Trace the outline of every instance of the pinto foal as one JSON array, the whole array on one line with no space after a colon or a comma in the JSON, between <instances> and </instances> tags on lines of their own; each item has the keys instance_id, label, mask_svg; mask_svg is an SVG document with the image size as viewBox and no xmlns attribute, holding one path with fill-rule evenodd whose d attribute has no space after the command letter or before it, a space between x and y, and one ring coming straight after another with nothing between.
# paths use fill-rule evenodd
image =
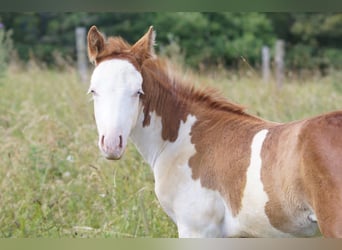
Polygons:
<instances>
[{"instance_id":1,"label":"pinto foal","mask_svg":"<svg viewBox=\"0 0 342 250\"><path fill-rule=\"evenodd\" d=\"M342 237L342 112L338 111L313 118L284 124L272 123L245 113L241 107L231 103L214 93L197 90L180 82L169 69L164 62L156 57L153 50L155 35L152 26L141 39L132 46L119 37L110 37L106 40L94 25L88 32L88 57L96 66L92 75L89 91L93 95L95 116L99 137L99 148L107 159L120 159L124 152L129 136L151 168L155 179L155 192L162 207L177 225L179 237L275 237L314 236L318 228L325 237Z\"/></svg>"}]
</instances>

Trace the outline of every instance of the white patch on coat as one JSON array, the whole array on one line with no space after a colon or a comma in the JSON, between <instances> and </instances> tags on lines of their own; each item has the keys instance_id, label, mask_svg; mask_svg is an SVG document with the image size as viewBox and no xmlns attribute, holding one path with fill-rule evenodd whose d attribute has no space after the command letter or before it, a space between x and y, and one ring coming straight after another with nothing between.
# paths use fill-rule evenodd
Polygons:
<instances>
[{"instance_id":1,"label":"white patch on coat","mask_svg":"<svg viewBox=\"0 0 342 250\"><path fill-rule=\"evenodd\" d=\"M200 180L194 180L192 177L192 171L188 164L189 160L196 152L194 145L191 142L190 132L193 125L196 121L196 117L189 114L185 122L181 122L178 137L176 141L170 144L164 149L163 153L156 162L154 170L156 181L156 192L161 204L175 222L178 228L179 237L223 237L222 231L225 208L223 200L218 192L202 187Z\"/></svg>"},{"instance_id":2,"label":"white patch on coat","mask_svg":"<svg viewBox=\"0 0 342 250\"><path fill-rule=\"evenodd\" d=\"M242 208L236 218L238 221L239 229L240 233L247 235L245 236L266 237L276 236L279 237L290 237L291 235L282 232L274 228L270 223L265 211L265 206L268 200L268 197L264 190L263 184L261 180L261 171L262 163L261 154L262 146L269 130L264 129L255 134L251 146L251 151L250 164L247 170L247 180L242 201Z\"/></svg>"},{"instance_id":3,"label":"white patch on coat","mask_svg":"<svg viewBox=\"0 0 342 250\"><path fill-rule=\"evenodd\" d=\"M150 125L143 127L144 115L143 108L144 107L140 106L140 110L136 125L131 132L130 137L132 141L144 159L150 166L153 169L155 161L159 156L163 149L169 142L162 139L162 124L161 117L157 116L155 112L149 112L150 120Z\"/></svg>"},{"instance_id":4,"label":"white patch on coat","mask_svg":"<svg viewBox=\"0 0 342 250\"><path fill-rule=\"evenodd\" d=\"M145 127L141 126L142 117L138 118L137 127L133 129L131 138L143 156L150 164L154 174L155 180L155 191L159 201L164 210L173 220L177 224L179 237L223 237L223 226L225 211L225 206L222 198L218 192L202 187L199 180L192 179L192 171L188 164L189 159L196 153L195 147L191 142L190 132L193 125L196 121L196 117L189 114L185 122L181 121L177 139L173 142L167 141L163 141L161 137L161 118L152 111L150 125Z\"/></svg>"}]
</instances>

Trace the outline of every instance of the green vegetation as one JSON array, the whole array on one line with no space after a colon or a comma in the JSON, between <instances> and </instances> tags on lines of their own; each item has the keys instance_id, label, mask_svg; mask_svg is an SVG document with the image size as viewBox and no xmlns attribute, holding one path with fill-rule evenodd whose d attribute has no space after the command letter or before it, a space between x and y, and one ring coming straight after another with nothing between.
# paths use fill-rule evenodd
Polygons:
<instances>
[{"instance_id":1,"label":"green vegetation","mask_svg":"<svg viewBox=\"0 0 342 250\"><path fill-rule=\"evenodd\" d=\"M153 192L153 179L148 167L144 165L136 152L130 148L124 160L115 163L104 160L100 155L96 145L97 137L92 111L92 105L86 93L86 87L79 82L74 72L46 71L34 68L27 71L9 73L1 85L0 118L0 136L2 140L0 156L0 185L1 189L0 237L99 237L174 236L174 228L155 200Z\"/></svg>"},{"instance_id":2,"label":"green vegetation","mask_svg":"<svg viewBox=\"0 0 342 250\"><path fill-rule=\"evenodd\" d=\"M149 167L143 161L133 146L129 146L123 159L115 162L102 159L97 146L97 134L90 97L86 95L87 86L81 83L72 67L62 71L43 69L31 64L25 69L10 67L8 73L1 79L0 90L0 136L1 140L0 155L0 237L128 237L177 237L176 227L162 210L154 195L153 176ZM286 83L281 90L275 88L273 83L264 85L257 75L248 76L219 70L210 72L206 76L189 72L187 74L199 86L212 86L220 89L228 99L246 105L251 113L259 115L267 119L278 121L289 121L319 114L325 112L340 109L342 101L341 74L336 73L324 78L319 77L303 82L294 79Z\"/></svg>"},{"instance_id":3,"label":"green vegetation","mask_svg":"<svg viewBox=\"0 0 342 250\"><path fill-rule=\"evenodd\" d=\"M342 13L271 13L249 12L240 13L234 12L201 12L119 13L87 13L83 12L69 13L53 13L0 13L0 20L7 29L13 30L13 39L20 58L26 61L33 57L50 65L56 63L53 55L57 53L71 60L75 58L75 28L80 25L87 28L95 24L108 35L120 35L130 42L135 42L152 24L156 28L158 36L158 49L163 50L176 43L187 64L197 68L215 65L221 65L231 68L239 69L242 56L254 67L258 67L260 63L260 53L262 45L267 45L273 50L275 40L280 38L286 41L286 65L288 70L299 72L303 69L320 70L323 75L332 68L341 68L342 62L342 38L341 34L342 26Z\"/></svg>"}]
</instances>

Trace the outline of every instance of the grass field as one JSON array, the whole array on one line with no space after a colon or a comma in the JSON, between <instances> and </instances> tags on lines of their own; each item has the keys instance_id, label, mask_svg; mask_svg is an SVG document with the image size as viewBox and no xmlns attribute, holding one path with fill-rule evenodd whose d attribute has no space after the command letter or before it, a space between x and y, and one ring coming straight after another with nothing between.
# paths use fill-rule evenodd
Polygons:
<instances>
[{"instance_id":1,"label":"grass field","mask_svg":"<svg viewBox=\"0 0 342 250\"><path fill-rule=\"evenodd\" d=\"M162 210L154 195L153 178L150 168L143 161L132 145L129 145L123 160L114 162L103 159L97 147L97 135L90 98L86 93L88 85L80 82L74 70L56 71L33 67L27 70L11 69L5 77L0 80L0 201L0 237L68 237L89 237L93 238L120 237L177 237L176 227ZM270 120L284 122L299 119L342 108L342 77L337 73L325 78L317 78L302 82L292 80L286 83L280 91L271 84L264 84L257 76L241 77L223 71L206 76L193 74L196 84L216 87L220 89L228 99L246 106L249 112Z\"/></svg>"}]
</instances>

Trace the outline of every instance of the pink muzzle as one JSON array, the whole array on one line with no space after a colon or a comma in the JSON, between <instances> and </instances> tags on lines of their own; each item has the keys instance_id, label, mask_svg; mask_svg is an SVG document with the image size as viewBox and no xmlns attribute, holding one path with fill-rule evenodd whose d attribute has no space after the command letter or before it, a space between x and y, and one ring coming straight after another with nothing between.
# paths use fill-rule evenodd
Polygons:
<instances>
[{"instance_id":1,"label":"pink muzzle","mask_svg":"<svg viewBox=\"0 0 342 250\"><path fill-rule=\"evenodd\" d=\"M102 135L99 139L99 147L104 156L108 159L113 160L117 160L121 158L124 152L126 144L124 146L123 135L109 136Z\"/></svg>"}]
</instances>

